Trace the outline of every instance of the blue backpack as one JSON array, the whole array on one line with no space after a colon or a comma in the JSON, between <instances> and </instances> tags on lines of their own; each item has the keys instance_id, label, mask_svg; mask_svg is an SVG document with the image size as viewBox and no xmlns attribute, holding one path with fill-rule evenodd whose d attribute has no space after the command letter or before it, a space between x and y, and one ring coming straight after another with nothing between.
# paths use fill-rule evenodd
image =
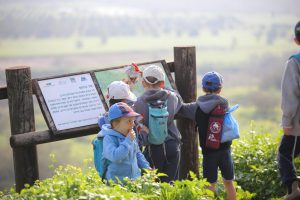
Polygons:
<instances>
[{"instance_id":1,"label":"blue backpack","mask_svg":"<svg viewBox=\"0 0 300 200\"><path fill-rule=\"evenodd\" d=\"M289 58L294 58L298 60L300 63L300 53L293 55Z\"/></svg>"},{"instance_id":2,"label":"blue backpack","mask_svg":"<svg viewBox=\"0 0 300 200\"><path fill-rule=\"evenodd\" d=\"M104 158L103 157L103 138L105 137L97 137L92 141L94 156L94 164L97 171L100 177L103 178L105 177L105 174L107 170L107 168L110 163L110 161Z\"/></svg>"},{"instance_id":3,"label":"blue backpack","mask_svg":"<svg viewBox=\"0 0 300 200\"><path fill-rule=\"evenodd\" d=\"M148 104L149 110L149 122L148 127L149 125L149 131L148 140L150 144L158 145L163 144L165 140L168 135L168 125L167 127L169 113L167 109L167 100L163 103L159 105L161 106L153 106L150 104Z\"/></svg>"},{"instance_id":4,"label":"blue backpack","mask_svg":"<svg viewBox=\"0 0 300 200\"><path fill-rule=\"evenodd\" d=\"M222 128L221 143L222 143L234 140L234 139L238 139L240 137L238 121L237 123L236 119L230 114L235 111L239 106L237 103L236 105L230 108L225 114L223 123Z\"/></svg>"}]
</instances>

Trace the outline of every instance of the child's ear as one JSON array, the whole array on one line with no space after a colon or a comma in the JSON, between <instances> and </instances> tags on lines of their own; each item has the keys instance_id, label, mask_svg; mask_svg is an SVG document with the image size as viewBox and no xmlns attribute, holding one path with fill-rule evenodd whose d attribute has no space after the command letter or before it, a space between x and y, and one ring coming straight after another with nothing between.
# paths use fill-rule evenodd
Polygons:
<instances>
[{"instance_id":1,"label":"child's ear","mask_svg":"<svg viewBox=\"0 0 300 200\"><path fill-rule=\"evenodd\" d=\"M146 85L146 84L144 80L140 81L142 82L142 85L145 89Z\"/></svg>"},{"instance_id":2,"label":"child's ear","mask_svg":"<svg viewBox=\"0 0 300 200\"><path fill-rule=\"evenodd\" d=\"M165 81L161 81L160 86L160 88L164 88L165 86Z\"/></svg>"},{"instance_id":3,"label":"child's ear","mask_svg":"<svg viewBox=\"0 0 300 200\"><path fill-rule=\"evenodd\" d=\"M294 41L297 45L300 45L300 40L299 42L295 36Z\"/></svg>"}]
</instances>

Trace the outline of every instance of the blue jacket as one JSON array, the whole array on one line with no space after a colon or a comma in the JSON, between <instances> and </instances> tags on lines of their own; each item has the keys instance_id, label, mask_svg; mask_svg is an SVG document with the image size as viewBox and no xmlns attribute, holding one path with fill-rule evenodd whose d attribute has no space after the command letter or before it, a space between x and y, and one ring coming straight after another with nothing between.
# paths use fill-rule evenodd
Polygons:
<instances>
[{"instance_id":1,"label":"blue jacket","mask_svg":"<svg viewBox=\"0 0 300 200\"><path fill-rule=\"evenodd\" d=\"M104 124L101 131L97 135L98 137L104 136L103 145L104 146L103 151L103 157L111 161L108 167L105 177L107 180L111 179L117 182L117 178L122 181L126 177L134 180L140 176L141 176L141 169L146 168L150 168L150 165L141 152L137 143L136 140L131 140L131 137L126 137L118 132L112 129L109 124Z\"/></svg>"}]
</instances>

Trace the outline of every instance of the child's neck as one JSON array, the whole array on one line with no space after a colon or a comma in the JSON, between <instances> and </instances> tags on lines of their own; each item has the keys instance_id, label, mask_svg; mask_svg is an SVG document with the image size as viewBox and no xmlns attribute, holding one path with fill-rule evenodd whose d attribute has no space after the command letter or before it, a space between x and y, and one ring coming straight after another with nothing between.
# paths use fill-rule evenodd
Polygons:
<instances>
[{"instance_id":1,"label":"child's neck","mask_svg":"<svg viewBox=\"0 0 300 200\"><path fill-rule=\"evenodd\" d=\"M163 88L157 87L145 87L145 91L152 90L161 90Z\"/></svg>"},{"instance_id":2,"label":"child's neck","mask_svg":"<svg viewBox=\"0 0 300 200\"><path fill-rule=\"evenodd\" d=\"M220 95L220 93L216 93L212 92L213 93L207 92L206 91L205 95Z\"/></svg>"}]
</instances>

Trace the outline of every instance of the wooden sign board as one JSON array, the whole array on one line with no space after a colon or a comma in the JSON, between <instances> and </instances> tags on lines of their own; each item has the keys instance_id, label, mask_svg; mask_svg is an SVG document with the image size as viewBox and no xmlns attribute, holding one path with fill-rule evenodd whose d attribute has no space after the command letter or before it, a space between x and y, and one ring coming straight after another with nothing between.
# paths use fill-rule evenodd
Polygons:
<instances>
[{"instance_id":1,"label":"wooden sign board","mask_svg":"<svg viewBox=\"0 0 300 200\"><path fill-rule=\"evenodd\" d=\"M35 79L35 85L37 92L37 97L48 126L51 131L56 134L58 133L62 133L66 130L97 124L99 115L104 114L107 109L104 103L104 98L101 93L98 86L96 86L92 73L89 72L85 73L75 74L44 79Z\"/></svg>"},{"instance_id":2,"label":"wooden sign board","mask_svg":"<svg viewBox=\"0 0 300 200\"><path fill-rule=\"evenodd\" d=\"M126 71L128 68L127 64L124 66L116 67L87 72L51 77L40 79L35 79L34 83L36 90L36 95L47 124L52 133L57 134L71 133L75 129L86 128L98 126L98 120L99 116L104 114L108 109L108 101L104 96L107 92L108 85L113 81L125 81L128 77ZM171 89L176 89L175 84L165 60L151 62L138 64L139 69L142 71L146 67L153 64L162 68L166 75L166 80L165 87ZM141 84L141 77L139 77L134 85L131 85L132 92L138 97L143 93L143 88Z\"/></svg>"}]
</instances>

